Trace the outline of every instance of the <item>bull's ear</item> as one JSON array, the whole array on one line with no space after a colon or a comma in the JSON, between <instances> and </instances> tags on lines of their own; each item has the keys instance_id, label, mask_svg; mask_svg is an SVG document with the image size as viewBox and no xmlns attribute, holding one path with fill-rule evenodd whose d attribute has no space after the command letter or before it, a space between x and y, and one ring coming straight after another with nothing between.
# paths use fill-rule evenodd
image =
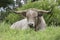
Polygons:
<instances>
[{"instance_id":1,"label":"bull's ear","mask_svg":"<svg viewBox=\"0 0 60 40\"><path fill-rule=\"evenodd\" d=\"M39 13L44 13L42 14L46 13L49 13L51 11L42 10L38 10Z\"/></svg>"},{"instance_id":2,"label":"bull's ear","mask_svg":"<svg viewBox=\"0 0 60 40\"><path fill-rule=\"evenodd\" d=\"M24 11L14 11L14 13L18 14L22 14L23 16L27 16L26 15L27 10L22 10Z\"/></svg>"}]
</instances>

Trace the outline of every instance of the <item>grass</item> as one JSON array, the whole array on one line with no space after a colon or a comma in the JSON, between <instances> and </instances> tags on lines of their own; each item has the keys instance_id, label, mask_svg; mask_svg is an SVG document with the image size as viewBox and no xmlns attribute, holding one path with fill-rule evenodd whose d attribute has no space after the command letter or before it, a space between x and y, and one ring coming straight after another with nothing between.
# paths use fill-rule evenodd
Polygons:
<instances>
[{"instance_id":1,"label":"grass","mask_svg":"<svg viewBox=\"0 0 60 40\"><path fill-rule=\"evenodd\" d=\"M43 31L41 30L40 30L36 32L33 30L23 30L25 31L20 30L16 30L10 29L10 25L4 22L2 23L0 23L0 40L60 40L60 27L59 26L57 27L52 26L45 28L47 29Z\"/></svg>"}]
</instances>

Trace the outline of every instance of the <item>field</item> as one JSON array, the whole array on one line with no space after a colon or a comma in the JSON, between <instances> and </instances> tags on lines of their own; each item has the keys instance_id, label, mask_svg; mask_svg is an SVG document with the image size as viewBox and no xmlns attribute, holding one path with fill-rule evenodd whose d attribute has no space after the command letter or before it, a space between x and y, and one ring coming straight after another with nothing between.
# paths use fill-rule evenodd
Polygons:
<instances>
[{"instance_id":1,"label":"field","mask_svg":"<svg viewBox=\"0 0 60 40\"><path fill-rule=\"evenodd\" d=\"M9 1L8 0L6 1L6 0L2 0L2 1L0 1L0 40L60 40L60 26L58 26L58 25L60 25L60 1L59 0L38 0L39 1L31 2L31 0L27 0L27 4L21 6L21 7L18 7L15 9L15 6L14 5L16 4L14 4L15 2L13 2L13 4L10 4L13 5L14 7L13 7L14 8L13 11L12 10L10 10L10 8L8 7L9 6L10 2L9 2L10 0ZM47 25L51 25L51 26L47 26L45 30L34 31L33 29L29 29L29 30L16 30L16 29L10 29L11 24L19 20L23 19L23 18L25 18L23 15L17 14L13 12L14 10L17 11L19 10L22 11L22 10L26 10L31 8L35 8L40 10L47 10L47 11L51 11L50 13L47 14L43 14L44 18L47 24ZM20 3L17 3L18 5L20 5ZM6 12L3 12L4 10L6 10ZM1 9L2 7L4 10ZM56 27L55 25L57 25ZM11 0L12 3L12 0ZM17 2L18 2L18 1ZM3 2L3 3L2 3ZM3 7L4 7L4 8ZM5 7L6 7L6 8ZM12 9L12 8L11 9ZM41 12L42 13L42 12ZM10 24L9 24L10 23Z\"/></svg>"},{"instance_id":2,"label":"field","mask_svg":"<svg viewBox=\"0 0 60 40\"><path fill-rule=\"evenodd\" d=\"M59 26L55 27L57 26L50 26L45 29L47 30L40 30L36 32L35 31L31 29L32 30L18 30L10 29L10 24L8 24L4 22L2 23L0 23L0 40L60 40L60 27Z\"/></svg>"}]
</instances>

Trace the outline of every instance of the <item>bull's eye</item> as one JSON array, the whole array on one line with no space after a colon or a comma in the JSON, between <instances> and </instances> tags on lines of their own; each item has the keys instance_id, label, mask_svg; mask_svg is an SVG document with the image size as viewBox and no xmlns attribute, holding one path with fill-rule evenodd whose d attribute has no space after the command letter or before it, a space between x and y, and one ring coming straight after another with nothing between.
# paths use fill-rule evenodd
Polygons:
<instances>
[{"instance_id":1,"label":"bull's eye","mask_svg":"<svg viewBox=\"0 0 60 40\"><path fill-rule=\"evenodd\" d=\"M29 17L27 17L28 22L29 21Z\"/></svg>"},{"instance_id":2,"label":"bull's eye","mask_svg":"<svg viewBox=\"0 0 60 40\"><path fill-rule=\"evenodd\" d=\"M26 18L29 19L29 17Z\"/></svg>"},{"instance_id":3,"label":"bull's eye","mask_svg":"<svg viewBox=\"0 0 60 40\"><path fill-rule=\"evenodd\" d=\"M38 17L33 17L36 18Z\"/></svg>"},{"instance_id":4,"label":"bull's eye","mask_svg":"<svg viewBox=\"0 0 60 40\"><path fill-rule=\"evenodd\" d=\"M35 18L39 17L37 16L33 17Z\"/></svg>"},{"instance_id":5,"label":"bull's eye","mask_svg":"<svg viewBox=\"0 0 60 40\"><path fill-rule=\"evenodd\" d=\"M34 17L35 21L37 18L38 17Z\"/></svg>"}]
</instances>

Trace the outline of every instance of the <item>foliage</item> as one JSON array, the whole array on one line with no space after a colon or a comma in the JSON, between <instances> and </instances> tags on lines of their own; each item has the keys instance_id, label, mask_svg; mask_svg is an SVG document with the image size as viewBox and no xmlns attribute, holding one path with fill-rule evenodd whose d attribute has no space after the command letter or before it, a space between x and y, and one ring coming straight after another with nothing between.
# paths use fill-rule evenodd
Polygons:
<instances>
[{"instance_id":1,"label":"foliage","mask_svg":"<svg viewBox=\"0 0 60 40\"><path fill-rule=\"evenodd\" d=\"M0 7L5 7L9 5L7 4L12 4L13 2L13 0L0 0Z\"/></svg>"},{"instance_id":2,"label":"foliage","mask_svg":"<svg viewBox=\"0 0 60 40\"><path fill-rule=\"evenodd\" d=\"M60 27L58 26L59 27L54 26L56 27L53 26L47 27L46 30L40 30L36 32L33 30L16 30L10 29L10 24L8 24L4 22L2 23L0 23L0 40L60 40Z\"/></svg>"},{"instance_id":3,"label":"foliage","mask_svg":"<svg viewBox=\"0 0 60 40\"><path fill-rule=\"evenodd\" d=\"M9 23L13 23L17 21L22 19L23 17L24 16L13 13L9 13L9 14L5 19L5 21Z\"/></svg>"},{"instance_id":4,"label":"foliage","mask_svg":"<svg viewBox=\"0 0 60 40\"><path fill-rule=\"evenodd\" d=\"M5 12L0 12L0 20L3 20L4 19L6 15Z\"/></svg>"},{"instance_id":5,"label":"foliage","mask_svg":"<svg viewBox=\"0 0 60 40\"><path fill-rule=\"evenodd\" d=\"M29 3L20 8L17 9L19 10L23 9L21 10L32 8L42 9L47 10L51 9L51 6L57 6L58 5L55 1L51 0L53 1L45 0L46 1L40 0L41 1L31 2ZM52 2L53 2L53 3L52 4Z\"/></svg>"},{"instance_id":6,"label":"foliage","mask_svg":"<svg viewBox=\"0 0 60 40\"><path fill-rule=\"evenodd\" d=\"M60 6L60 0L56 0L58 3Z\"/></svg>"},{"instance_id":7,"label":"foliage","mask_svg":"<svg viewBox=\"0 0 60 40\"><path fill-rule=\"evenodd\" d=\"M47 15L49 16L44 18L47 20L45 21L49 24L47 25L52 25L50 24L55 25L57 25L55 26L60 25L60 15L59 17L60 13L60 7L56 7L58 6L54 7L54 9L53 9L51 17L49 17L51 15ZM46 16L46 15L45 14L45 16Z\"/></svg>"},{"instance_id":8,"label":"foliage","mask_svg":"<svg viewBox=\"0 0 60 40\"><path fill-rule=\"evenodd\" d=\"M1 11L0 14L0 19L3 21L5 18L10 12L9 10L4 10L6 11Z\"/></svg>"}]
</instances>

